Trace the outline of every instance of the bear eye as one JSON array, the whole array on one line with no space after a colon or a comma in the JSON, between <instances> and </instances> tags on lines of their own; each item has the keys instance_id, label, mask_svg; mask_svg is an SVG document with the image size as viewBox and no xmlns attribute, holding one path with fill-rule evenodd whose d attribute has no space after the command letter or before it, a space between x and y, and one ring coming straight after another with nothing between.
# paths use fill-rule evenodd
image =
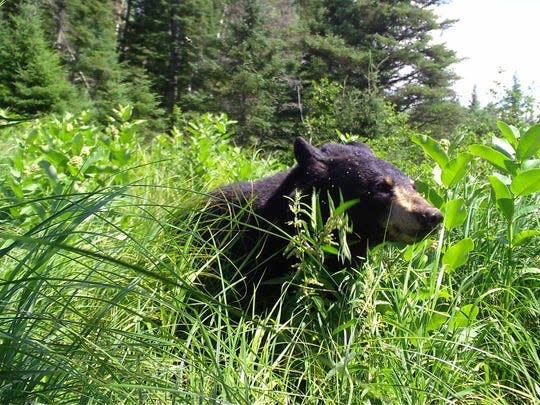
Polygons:
<instances>
[{"instance_id":1,"label":"bear eye","mask_svg":"<svg viewBox=\"0 0 540 405\"><path fill-rule=\"evenodd\" d=\"M391 177L387 177L380 181L376 184L376 188L378 191L385 192L390 192L394 186L394 182L392 178Z\"/></svg>"}]
</instances>

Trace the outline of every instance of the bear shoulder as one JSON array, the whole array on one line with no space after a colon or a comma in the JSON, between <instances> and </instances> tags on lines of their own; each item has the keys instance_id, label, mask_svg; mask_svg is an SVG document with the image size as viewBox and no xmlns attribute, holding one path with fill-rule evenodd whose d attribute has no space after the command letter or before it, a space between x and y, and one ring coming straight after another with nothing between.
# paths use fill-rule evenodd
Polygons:
<instances>
[{"instance_id":1,"label":"bear shoulder","mask_svg":"<svg viewBox=\"0 0 540 405\"><path fill-rule=\"evenodd\" d=\"M215 198L223 202L242 205L247 204L251 204L253 211L257 212L266 208L268 204L271 204L273 199L277 196L283 197L284 187L286 183L291 181L290 177L295 175L290 169L255 181L244 181L232 183L219 188L212 193ZM287 190L286 194L290 194L291 190ZM296 183L294 180L292 183Z\"/></svg>"}]
</instances>

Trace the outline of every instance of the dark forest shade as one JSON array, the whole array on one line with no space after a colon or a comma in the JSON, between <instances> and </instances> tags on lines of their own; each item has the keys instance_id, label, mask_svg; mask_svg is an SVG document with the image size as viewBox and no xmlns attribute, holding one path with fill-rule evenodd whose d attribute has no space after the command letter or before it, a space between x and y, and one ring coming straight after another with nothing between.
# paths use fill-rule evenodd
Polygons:
<instances>
[{"instance_id":1,"label":"dark forest shade","mask_svg":"<svg viewBox=\"0 0 540 405\"><path fill-rule=\"evenodd\" d=\"M305 131L311 113L309 106L314 104L312 87L323 80L343 87L342 95L328 103L336 103L337 114L349 117L339 128L342 132L382 135L372 120L363 118L373 111L386 111L381 106L389 102L399 111L407 111L419 125L434 123L434 117L459 107L450 87L455 76L449 69L457 60L454 52L442 45L431 43L431 33L447 24L439 21L430 5L439 5L443 1L261 0L134 0L113 2L70 0L54 3L38 0L35 9L39 41L47 44L49 52L61 61L62 73L79 92L77 103L70 101L65 109L87 108L89 103L103 115L119 104L134 103L136 115L154 119L163 113L169 115L178 109L184 112L225 112L240 123L240 136L261 138L290 137ZM0 80L0 106L28 112L19 100L30 99L58 110L47 98L53 90L27 96L8 85L21 80L22 71L10 68ZM19 5L5 4L0 15L0 23L23 16L26 1ZM0 31L0 43L13 42L15 25ZM24 43L15 42L9 53L21 54ZM38 70L57 71L37 66Z\"/></svg>"}]
</instances>

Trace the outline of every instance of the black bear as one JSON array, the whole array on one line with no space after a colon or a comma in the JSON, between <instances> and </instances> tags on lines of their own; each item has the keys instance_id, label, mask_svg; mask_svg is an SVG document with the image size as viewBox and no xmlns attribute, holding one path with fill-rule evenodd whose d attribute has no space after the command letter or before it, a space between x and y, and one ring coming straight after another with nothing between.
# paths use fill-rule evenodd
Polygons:
<instances>
[{"instance_id":1,"label":"black bear","mask_svg":"<svg viewBox=\"0 0 540 405\"><path fill-rule=\"evenodd\" d=\"M289 241L279 233L279 228L292 232L291 225L293 214L290 208L292 201L297 193L310 197L314 191L318 193L321 206L328 205L328 199L332 198L335 202L359 200L346 211L353 229L349 238L353 257L364 257L368 249L386 240L411 243L421 240L441 222L443 217L440 211L429 203L416 191L414 182L393 165L376 157L367 145L357 142L345 144L325 144L318 149L300 137L295 140L294 151L297 165L290 169L253 182L239 182L223 186L212 193L212 213L218 217L228 214L238 218L234 226L224 225L229 227L228 239L232 260L249 281L255 283L281 277L291 269L290 263L282 255ZM221 238L220 233L213 233L212 239ZM245 259L249 254L253 255L251 260ZM253 249L258 244L260 249Z\"/></svg>"}]
</instances>

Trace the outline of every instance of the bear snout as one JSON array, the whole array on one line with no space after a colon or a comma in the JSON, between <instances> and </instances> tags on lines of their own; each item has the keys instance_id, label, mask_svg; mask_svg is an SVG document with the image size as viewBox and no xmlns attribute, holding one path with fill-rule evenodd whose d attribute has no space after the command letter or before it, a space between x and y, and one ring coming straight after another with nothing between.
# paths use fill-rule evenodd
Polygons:
<instances>
[{"instance_id":1,"label":"bear snout","mask_svg":"<svg viewBox=\"0 0 540 405\"><path fill-rule=\"evenodd\" d=\"M437 209L433 207L427 207L420 211L416 212L417 219L426 229L431 230L441 223L443 219L442 213Z\"/></svg>"},{"instance_id":2,"label":"bear snout","mask_svg":"<svg viewBox=\"0 0 540 405\"><path fill-rule=\"evenodd\" d=\"M411 188L400 186L396 186L393 190L394 195L388 217L380 224L385 227L387 240L409 243L414 243L421 240L438 226L443 221L443 216L441 212L427 201L417 192Z\"/></svg>"}]
</instances>

